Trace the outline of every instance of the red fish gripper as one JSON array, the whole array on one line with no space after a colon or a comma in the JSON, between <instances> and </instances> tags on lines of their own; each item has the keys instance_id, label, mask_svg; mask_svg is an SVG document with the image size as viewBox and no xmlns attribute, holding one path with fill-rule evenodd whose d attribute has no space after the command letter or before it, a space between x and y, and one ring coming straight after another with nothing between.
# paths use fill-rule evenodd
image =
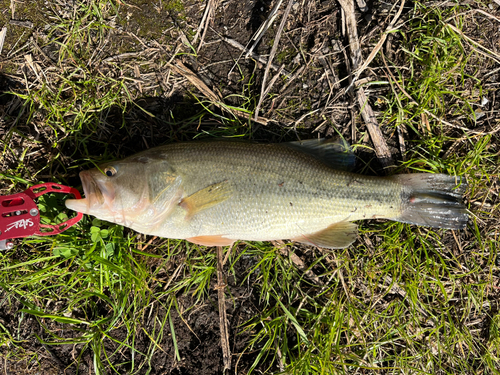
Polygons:
<instances>
[{"instance_id":1,"label":"red fish gripper","mask_svg":"<svg viewBox=\"0 0 500 375\"><path fill-rule=\"evenodd\" d=\"M79 213L74 217L60 224L41 224L39 210L35 200L42 195L55 192L55 193L72 194L77 199L81 199L81 196L77 189L63 185L54 183L44 183L42 184L34 185L23 192L4 196L0 196L0 250L12 248L13 244L7 240L14 238L22 238L34 235L45 236L58 234L68 229L82 219L83 214Z\"/></svg>"}]
</instances>

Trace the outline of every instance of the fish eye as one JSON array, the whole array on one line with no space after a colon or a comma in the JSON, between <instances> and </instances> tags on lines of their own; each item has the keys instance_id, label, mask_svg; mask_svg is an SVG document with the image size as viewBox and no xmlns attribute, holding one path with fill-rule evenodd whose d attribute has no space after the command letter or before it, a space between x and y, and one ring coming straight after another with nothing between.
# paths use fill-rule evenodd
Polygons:
<instances>
[{"instance_id":1,"label":"fish eye","mask_svg":"<svg viewBox=\"0 0 500 375\"><path fill-rule=\"evenodd\" d=\"M104 169L104 173L109 177L113 177L116 173L117 172L115 168L113 167L107 167Z\"/></svg>"}]
</instances>

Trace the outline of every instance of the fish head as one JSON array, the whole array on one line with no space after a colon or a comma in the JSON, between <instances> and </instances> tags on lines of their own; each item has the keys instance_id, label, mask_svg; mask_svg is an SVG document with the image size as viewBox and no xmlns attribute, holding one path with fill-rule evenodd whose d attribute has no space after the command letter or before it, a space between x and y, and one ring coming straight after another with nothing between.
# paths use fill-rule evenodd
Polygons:
<instances>
[{"instance_id":1,"label":"fish head","mask_svg":"<svg viewBox=\"0 0 500 375\"><path fill-rule=\"evenodd\" d=\"M80 172L80 178L82 182L85 198L81 199L69 199L65 201L66 208L94 216L100 219L130 227L146 227L158 221L159 212L164 212L166 207L166 200L168 204L175 199L174 194L179 185L178 180L175 175L158 182L158 176L163 176L170 170L164 165L141 158L131 158L121 161L105 164L96 168ZM158 190L163 194L162 199L158 199Z\"/></svg>"}]
</instances>

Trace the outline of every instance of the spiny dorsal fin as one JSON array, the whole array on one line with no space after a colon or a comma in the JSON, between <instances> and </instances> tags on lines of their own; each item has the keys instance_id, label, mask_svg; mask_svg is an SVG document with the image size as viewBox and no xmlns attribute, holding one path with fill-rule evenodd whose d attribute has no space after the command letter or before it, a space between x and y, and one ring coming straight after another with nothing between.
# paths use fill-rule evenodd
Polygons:
<instances>
[{"instance_id":1,"label":"spiny dorsal fin","mask_svg":"<svg viewBox=\"0 0 500 375\"><path fill-rule=\"evenodd\" d=\"M354 154L349 144L343 138L329 139L313 139L309 140L284 143L287 146L310 155L331 167L338 170L352 171L355 165L356 159Z\"/></svg>"},{"instance_id":2,"label":"spiny dorsal fin","mask_svg":"<svg viewBox=\"0 0 500 375\"><path fill-rule=\"evenodd\" d=\"M292 240L320 247L336 249L341 249L346 247L353 243L357 235L357 225L351 222L343 221L331 225L328 227L316 233L302 235L293 239Z\"/></svg>"},{"instance_id":3,"label":"spiny dorsal fin","mask_svg":"<svg viewBox=\"0 0 500 375\"><path fill-rule=\"evenodd\" d=\"M186 220L188 220L196 214L196 213L214 206L228 199L233 193L232 187L228 180L225 180L221 182L213 184L187 197L182 199L179 205L187 211Z\"/></svg>"}]
</instances>

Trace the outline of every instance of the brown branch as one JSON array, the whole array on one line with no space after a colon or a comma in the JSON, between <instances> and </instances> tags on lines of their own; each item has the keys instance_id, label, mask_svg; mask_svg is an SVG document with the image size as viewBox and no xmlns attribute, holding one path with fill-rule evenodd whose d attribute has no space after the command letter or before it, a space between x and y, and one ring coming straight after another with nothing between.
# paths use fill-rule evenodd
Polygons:
<instances>
[{"instance_id":1,"label":"brown branch","mask_svg":"<svg viewBox=\"0 0 500 375\"><path fill-rule=\"evenodd\" d=\"M239 110L235 108L230 108L224 104L222 99L219 95L215 93L192 71L187 67L179 61L172 61L170 65L173 71L178 74L183 76L197 88L204 95L209 99L211 103L215 105L221 109L230 113L234 116L247 119L247 120L251 118L251 115L245 112ZM259 116L253 120L263 125L267 125L270 120Z\"/></svg>"},{"instance_id":2,"label":"brown branch","mask_svg":"<svg viewBox=\"0 0 500 375\"><path fill-rule=\"evenodd\" d=\"M264 65L266 65L268 61L267 59L254 52L250 52L247 48L238 42L232 39L224 37L222 37L222 40L227 43L233 47L238 49L242 52L246 53L253 59ZM271 68L276 71L280 70L282 75L286 77L290 76L290 73L281 67L274 64L271 64Z\"/></svg>"},{"instance_id":3,"label":"brown branch","mask_svg":"<svg viewBox=\"0 0 500 375\"><path fill-rule=\"evenodd\" d=\"M7 32L7 28L5 27L4 26L0 32L0 54L1 54L3 47L5 39L5 37Z\"/></svg>"},{"instance_id":4,"label":"brown branch","mask_svg":"<svg viewBox=\"0 0 500 375\"><path fill-rule=\"evenodd\" d=\"M217 286L218 298L219 315L220 323L221 343L223 355L224 371L229 371L231 368L231 353L229 343L229 337L227 320L225 298L225 287L226 285L224 280L223 265L223 247L217 245L217 276L218 282Z\"/></svg>"},{"instance_id":5,"label":"brown branch","mask_svg":"<svg viewBox=\"0 0 500 375\"><path fill-rule=\"evenodd\" d=\"M369 133L373 143L377 157L384 168L391 168L394 164L393 159L379 126L374 112L369 104L363 88L359 88L357 92L358 101L361 108L361 114ZM357 25L354 12L354 4L353 0L338 0L341 5L345 15L346 26L349 42L353 70L357 70L362 64L363 59L361 54L361 50L357 30Z\"/></svg>"},{"instance_id":6,"label":"brown branch","mask_svg":"<svg viewBox=\"0 0 500 375\"><path fill-rule=\"evenodd\" d=\"M280 38L289 14L294 3L294 0L289 0L289 2L283 16L275 37L273 45L265 70L261 88L261 93L254 115L254 119L258 118L259 110L260 112L260 107L265 96L265 92L270 90L272 84L270 83L267 87L266 85L267 77L269 73L270 67L276 53Z\"/></svg>"},{"instance_id":7,"label":"brown branch","mask_svg":"<svg viewBox=\"0 0 500 375\"><path fill-rule=\"evenodd\" d=\"M192 43L195 44L201 32L200 42L197 49L197 54L202 47L209 24L211 23L213 19L215 14L215 10L217 7L217 0L208 0L207 3L204 14Z\"/></svg>"}]
</instances>

